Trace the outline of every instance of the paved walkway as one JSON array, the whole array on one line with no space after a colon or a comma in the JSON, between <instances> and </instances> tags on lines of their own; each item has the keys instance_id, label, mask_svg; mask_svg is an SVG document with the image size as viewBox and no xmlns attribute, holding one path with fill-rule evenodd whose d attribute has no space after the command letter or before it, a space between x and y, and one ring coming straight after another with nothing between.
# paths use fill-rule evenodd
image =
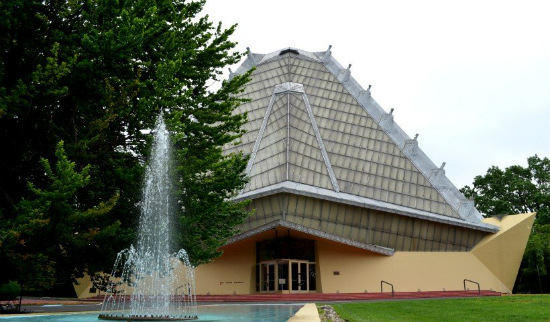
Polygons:
<instances>
[{"instance_id":1,"label":"paved walkway","mask_svg":"<svg viewBox=\"0 0 550 322\"><path fill-rule=\"evenodd\" d=\"M318 312L316 305L313 303L309 303L305 305L294 315L286 322L321 322L321 319Z\"/></svg>"},{"instance_id":2,"label":"paved walkway","mask_svg":"<svg viewBox=\"0 0 550 322\"><path fill-rule=\"evenodd\" d=\"M393 294L393 297L391 292L379 293L312 293L290 294L260 294L238 295L201 295L197 296L197 302L202 303L255 303L259 302L272 303L284 303L299 302L306 303L325 302L352 301L393 300L419 299L434 298L452 298L486 296L499 296L502 294L491 291L481 291L481 295L476 291L440 291L436 292L397 292ZM23 310L35 312L67 312L90 311L97 311L101 309L101 303L104 297L98 297L83 300L62 298L42 297L23 297L22 304Z\"/></svg>"}]
</instances>

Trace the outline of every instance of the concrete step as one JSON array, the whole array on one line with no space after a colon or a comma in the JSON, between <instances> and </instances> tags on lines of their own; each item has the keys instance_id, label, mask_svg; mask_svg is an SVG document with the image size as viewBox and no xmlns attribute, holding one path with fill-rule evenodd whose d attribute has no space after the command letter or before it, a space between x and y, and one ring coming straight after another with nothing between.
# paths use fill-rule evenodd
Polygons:
<instances>
[{"instance_id":1,"label":"concrete step","mask_svg":"<svg viewBox=\"0 0 550 322\"><path fill-rule=\"evenodd\" d=\"M269 293L253 294L219 295L196 295L197 302L289 302L342 301L355 300L359 301L391 299L411 299L434 298L455 298L468 297L491 296L500 296L501 293L488 290L481 290L481 292L470 290L466 291L460 290L452 290L448 291L430 291L408 292L395 292L392 297L392 292L352 293L304 293L282 294ZM103 301L103 296L99 296L86 300Z\"/></svg>"}]
</instances>

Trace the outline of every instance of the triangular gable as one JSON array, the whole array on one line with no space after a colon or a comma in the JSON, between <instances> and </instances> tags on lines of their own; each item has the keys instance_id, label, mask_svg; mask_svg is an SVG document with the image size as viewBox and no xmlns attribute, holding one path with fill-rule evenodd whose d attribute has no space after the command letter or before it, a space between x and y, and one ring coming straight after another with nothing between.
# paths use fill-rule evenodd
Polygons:
<instances>
[{"instance_id":1,"label":"triangular gable","mask_svg":"<svg viewBox=\"0 0 550 322\"><path fill-rule=\"evenodd\" d=\"M270 230L280 227L282 227L305 233L310 235L337 242L343 244L371 251L383 255L390 256L394 254L395 250L386 247L354 241L340 236L328 233L302 225L283 220L274 220L248 231L235 235L228 240L226 244L227 245L240 241Z\"/></svg>"},{"instance_id":2,"label":"triangular gable","mask_svg":"<svg viewBox=\"0 0 550 322\"><path fill-rule=\"evenodd\" d=\"M256 139L246 171L251 180L249 184L249 191L287 180L339 191L338 184L308 99L301 84L288 82L275 86L258 133Z\"/></svg>"}]
</instances>

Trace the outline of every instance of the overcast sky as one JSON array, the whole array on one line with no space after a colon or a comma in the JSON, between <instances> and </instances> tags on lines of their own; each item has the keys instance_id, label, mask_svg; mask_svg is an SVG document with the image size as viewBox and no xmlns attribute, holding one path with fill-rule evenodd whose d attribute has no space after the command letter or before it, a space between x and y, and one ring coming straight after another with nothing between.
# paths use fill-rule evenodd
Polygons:
<instances>
[{"instance_id":1,"label":"overcast sky","mask_svg":"<svg viewBox=\"0 0 550 322\"><path fill-rule=\"evenodd\" d=\"M333 57L343 66L351 65L352 76L365 88L370 84L373 98L387 111L394 107L395 122L411 137L418 133L419 147L438 165L446 161L446 174L458 188L471 184L475 175L484 175L490 166L495 165L502 169L515 164L526 166L527 157L537 154L541 157L550 157L550 1L486 1L482 0L438 1L369 1L347 0L332 1L296 0L261 1L245 0L208 0L204 11L215 21L220 21L227 27L238 22L237 30L232 39L238 43L238 50L244 51L247 46L255 53L266 54L283 48L292 47L314 52L326 50L331 44Z\"/></svg>"}]
</instances>

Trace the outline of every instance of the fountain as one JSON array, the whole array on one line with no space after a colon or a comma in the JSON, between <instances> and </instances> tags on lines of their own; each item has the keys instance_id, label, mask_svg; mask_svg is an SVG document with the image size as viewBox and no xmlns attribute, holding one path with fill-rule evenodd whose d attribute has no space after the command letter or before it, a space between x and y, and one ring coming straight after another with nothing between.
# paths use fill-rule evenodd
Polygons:
<instances>
[{"instance_id":1,"label":"fountain","mask_svg":"<svg viewBox=\"0 0 550 322\"><path fill-rule=\"evenodd\" d=\"M172 247L171 217L174 212L172 194L172 161L169 134L166 129L162 114L157 119L155 130L151 132L154 136L150 162L146 170L138 235L137 246L121 251L118 255L111 273L110 281L99 318L106 320L145 321L176 321L197 319L197 313L195 291L194 269L190 263L187 254L183 249L170 254Z\"/></svg>"}]
</instances>

